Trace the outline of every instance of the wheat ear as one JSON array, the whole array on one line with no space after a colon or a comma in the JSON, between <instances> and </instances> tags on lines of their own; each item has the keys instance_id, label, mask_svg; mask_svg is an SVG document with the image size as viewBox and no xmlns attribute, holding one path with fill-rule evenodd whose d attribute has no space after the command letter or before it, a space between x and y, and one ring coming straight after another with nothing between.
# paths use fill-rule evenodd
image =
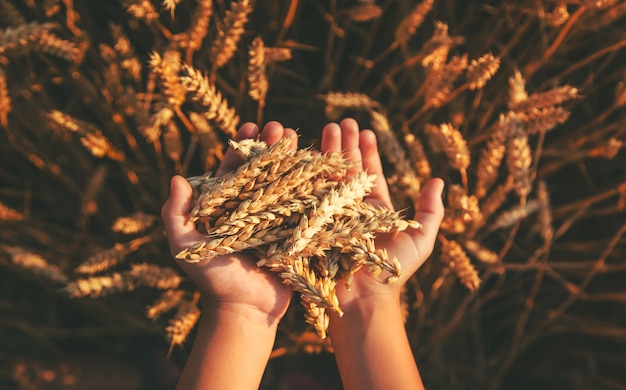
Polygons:
<instances>
[{"instance_id":1,"label":"wheat ear","mask_svg":"<svg viewBox=\"0 0 626 390\"><path fill-rule=\"evenodd\" d=\"M210 51L214 68L221 68L229 61L237 49L237 45L241 37L245 30L245 25L248 20L248 16L252 10L252 0L239 0L231 3L231 9L227 10L223 21L218 27L218 35Z\"/></svg>"}]
</instances>

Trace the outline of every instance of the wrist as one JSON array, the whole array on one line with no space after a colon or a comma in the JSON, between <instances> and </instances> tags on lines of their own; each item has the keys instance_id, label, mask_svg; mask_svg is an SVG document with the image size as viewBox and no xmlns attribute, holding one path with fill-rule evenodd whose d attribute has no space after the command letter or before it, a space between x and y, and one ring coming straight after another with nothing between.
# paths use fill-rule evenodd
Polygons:
<instances>
[{"instance_id":1,"label":"wrist","mask_svg":"<svg viewBox=\"0 0 626 390\"><path fill-rule=\"evenodd\" d=\"M343 328L355 330L360 329L367 329L377 318L384 318L389 321L397 319L401 321L403 317L401 303L399 294L393 293L389 294L364 297L356 297L345 305L340 302L344 315L340 317L336 312L330 312L330 324L331 331L341 331Z\"/></svg>"},{"instance_id":2,"label":"wrist","mask_svg":"<svg viewBox=\"0 0 626 390\"><path fill-rule=\"evenodd\" d=\"M211 322L215 322L219 323L226 322L236 322L241 325L258 331L267 330L273 333L277 330L278 324L281 318L266 312L252 305L238 302L228 302L218 301L207 298L203 298L201 304L204 317L211 318Z\"/></svg>"}]
</instances>

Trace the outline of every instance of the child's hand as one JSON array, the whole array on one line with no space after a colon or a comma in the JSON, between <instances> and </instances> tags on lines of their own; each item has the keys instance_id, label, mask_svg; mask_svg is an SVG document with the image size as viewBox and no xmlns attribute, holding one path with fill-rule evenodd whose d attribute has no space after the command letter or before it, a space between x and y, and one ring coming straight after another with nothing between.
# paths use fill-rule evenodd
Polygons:
<instances>
[{"instance_id":1,"label":"child's hand","mask_svg":"<svg viewBox=\"0 0 626 390\"><path fill-rule=\"evenodd\" d=\"M353 310L385 304L398 304L401 288L430 255L433 249L438 229L444 214L441 196L443 188L443 180L433 178L422 190L419 204L414 219L422 223L423 228L418 230L410 229L400 233L395 237L388 235L378 235L375 247L388 250L389 258L397 257L402 267L402 275L395 283L383 284L380 279L374 278L364 269L355 273L351 289L348 292L343 282L337 284L337 296L343 311L348 314ZM339 126L334 123L328 124L323 130L321 146L321 152L343 152L346 158L357 163L352 169L348 176L353 175L363 170L377 175L375 187L365 200L374 205L393 209L380 158L374 133L368 129L360 132L357 122L352 119L344 119Z\"/></svg>"},{"instance_id":2,"label":"child's hand","mask_svg":"<svg viewBox=\"0 0 626 390\"><path fill-rule=\"evenodd\" d=\"M183 261L178 262L181 267L197 285L202 295L205 307L231 311L243 315L252 320L266 321L268 325L275 326L286 311L292 294L291 288L283 284L278 276L270 271L256 266L256 259L245 253L234 253L191 264ZM194 224L190 219L190 211L192 207L192 190L188 182L179 175L172 178L170 196L162 208L162 214L171 252L173 256L183 249L203 241L207 238L197 231ZM260 138L269 144L273 144L283 137L293 137L293 147L296 148L297 138L294 130L285 128L277 122L270 122L264 128ZM230 147L215 175L220 176L237 168L242 162L234 150ZM259 131L256 125L248 122L240 128L235 140L257 137Z\"/></svg>"}]
</instances>

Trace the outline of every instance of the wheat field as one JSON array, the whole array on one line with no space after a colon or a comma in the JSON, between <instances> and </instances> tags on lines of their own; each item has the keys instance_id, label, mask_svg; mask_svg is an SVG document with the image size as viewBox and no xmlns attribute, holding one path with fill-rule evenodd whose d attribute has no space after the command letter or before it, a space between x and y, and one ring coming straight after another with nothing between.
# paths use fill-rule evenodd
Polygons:
<instances>
[{"instance_id":1,"label":"wheat field","mask_svg":"<svg viewBox=\"0 0 626 390\"><path fill-rule=\"evenodd\" d=\"M197 223L216 239L178 256L191 261L218 253L256 248L267 257L260 265L280 270L299 294L282 323L262 387L295 386L297 375L316 382L312 388L340 388L325 331L325 310L341 310L332 295L333 275L349 276L355 257L374 274L383 273L392 281L398 267L365 238L357 214L381 231L419 227L401 216L412 215L423 184L432 177L444 178L446 214L433 255L410 281L403 296L408 333L426 386L435 389L626 389L626 289L626 108L626 0L473 1L415 0L123 0L104 2L81 0L0 0L0 387L22 389L97 389L104 376L112 389L164 389L172 387L189 350L200 311L197 292L170 256L159 213L174 173L188 177L198 194ZM387 180L398 214L369 210L358 201L371 185L367 175L342 184L342 156L313 156L307 146L318 147L322 125L351 116L378 135ZM298 130L300 150L291 152L256 144L238 146L250 165L262 157L276 162L262 187L235 183L246 175L243 169L217 185L211 176L239 126L248 121L264 123L271 119ZM312 257L315 245L328 249L319 254L321 273L310 271L308 260L288 269L276 259L299 252ZM322 205L348 204L357 199L330 233ZM319 210L316 226L276 206L289 197L298 198L292 210ZM358 256L337 256L328 235L344 237ZM314 229L313 243L288 240L297 229ZM249 192L243 205L225 195L232 186ZM326 283L323 297L310 293L316 284ZM269 252L275 242L285 243L282 255ZM290 193L265 190L273 188L289 183Z\"/></svg>"}]
</instances>

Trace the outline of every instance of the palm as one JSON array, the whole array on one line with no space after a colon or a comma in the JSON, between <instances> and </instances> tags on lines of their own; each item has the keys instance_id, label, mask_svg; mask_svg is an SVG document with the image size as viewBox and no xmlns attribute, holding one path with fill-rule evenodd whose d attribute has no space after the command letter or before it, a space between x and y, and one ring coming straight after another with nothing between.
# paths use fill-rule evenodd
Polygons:
<instances>
[{"instance_id":1,"label":"palm","mask_svg":"<svg viewBox=\"0 0 626 390\"><path fill-rule=\"evenodd\" d=\"M436 235L443 213L440 195L443 184L440 180L433 180L423 188L415 219L423 224L423 229L401 232L395 237L388 235L380 235L376 240L376 247L386 249L390 258L397 257L402 265L402 276L394 284L384 284L363 270L355 273L350 292L342 283L337 286L337 296L344 311L349 310L351 305L359 300L381 297L398 297L402 287L408 279L423 263L431 253ZM356 163L348 175L353 175L363 170L377 176L375 186L365 201L375 206L393 209L374 135L371 131L359 132L358 124L353 120L343 120L340 126L330 123L324 130L322 137L322 152L342 152L346 158Z\"/></svg>"},{"instance_id":2,"label":"palm","mask_svg":"<svg viewBox=\"0 0 626 390\"><path fill-rule=\"evenodd\" d=\"M278 276L266 269L256 267L257 259L246 253L234 253L191 264L183 262L179 263L181 267L197 285L205 300L213 303L244 306L267 314L274 319L280 319L287 309L293 291L282 283ZM172 193L163 208L163 216L171 251L174 256L182 249L191 247L207 238L198 232L190 218L189 210L191 209L192 191L187 181L179 176L172 179ZM293 130L285 129L276 123L271 123L266 126L261 136L267 143L273 143L285 136L290 136ZM229 149L216 175L222 175L242 163L233 151ZM254 125L243 125L238 134L238 139L253 138L258 131Z\"/></svg>"}]
</instances>

